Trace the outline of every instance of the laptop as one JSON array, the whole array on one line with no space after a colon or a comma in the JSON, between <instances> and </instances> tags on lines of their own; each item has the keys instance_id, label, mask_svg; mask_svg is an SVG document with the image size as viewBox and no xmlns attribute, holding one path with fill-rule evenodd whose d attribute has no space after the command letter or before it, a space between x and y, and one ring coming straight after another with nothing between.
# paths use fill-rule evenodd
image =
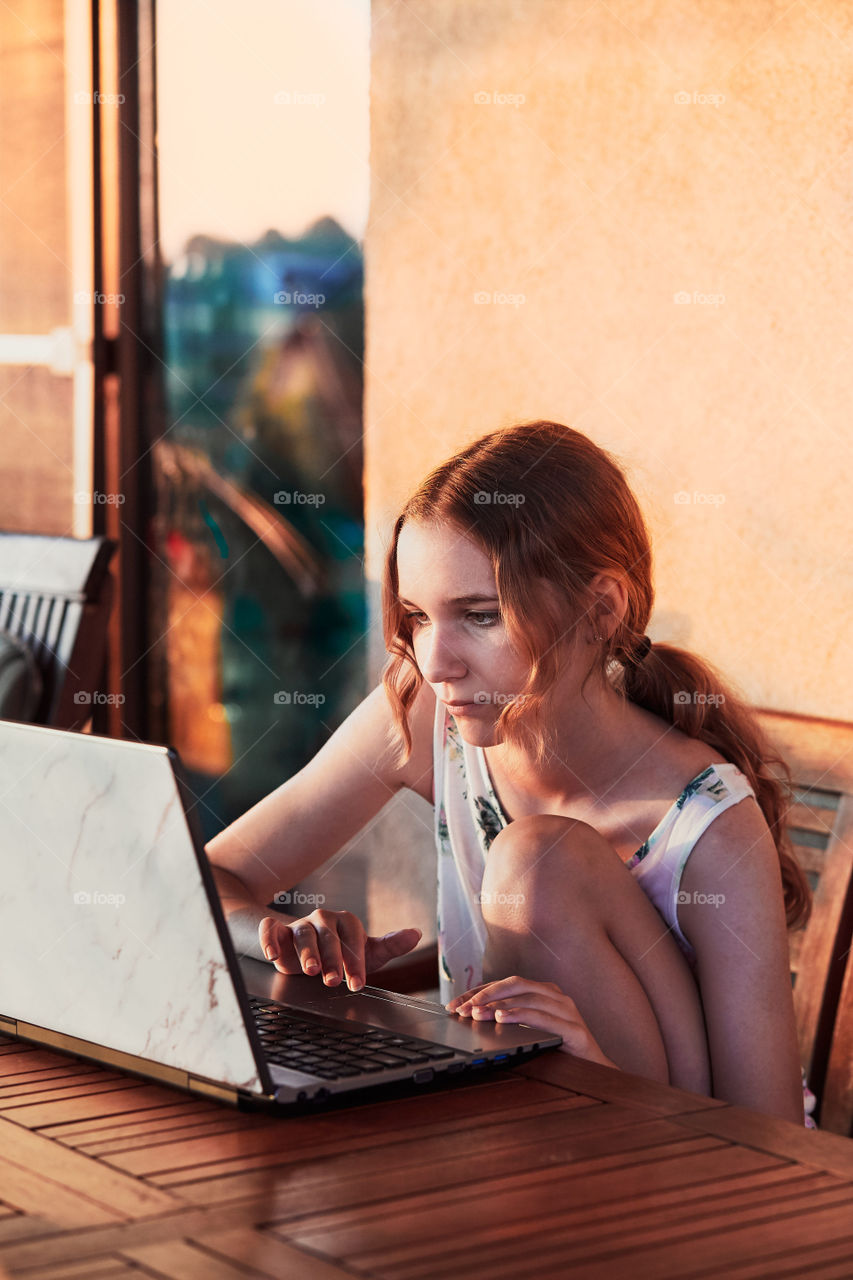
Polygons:
<instances>
[{"instance_id":1,"label":"laptop","mask_svg":"<svg viewBox=\"0 0 853 1280\"><path fill-rule=\"evenodd\" d=\"M344 984L328 988L319 976L281 974L270 964L236 955L196 824L195 806L174 749L0 720L0 1031L238 1106L290 1110L399 1091L450 1084L461 1074L490 1066L511 1066L561 1042L561 1037L531 1027L463 1019L433 1001L368 986L353 994Z\"/></svg>"}]
</instances>

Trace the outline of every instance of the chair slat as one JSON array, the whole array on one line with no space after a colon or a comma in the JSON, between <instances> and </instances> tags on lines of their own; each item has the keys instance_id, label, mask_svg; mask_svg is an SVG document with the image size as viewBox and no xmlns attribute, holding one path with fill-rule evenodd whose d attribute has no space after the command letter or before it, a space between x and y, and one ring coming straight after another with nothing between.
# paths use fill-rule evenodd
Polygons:
<instances>
[{"instance_id":1,"label":"chair slat","mask_svg":"<svg viewBox=\"0 0 853 1280\"><path fill-rule=\"evenodd\" d=\"M788 826L806 830L819 831L828 834L832 831L836 818L840 793L830 793L837 803L832 807L818 807L803 803L793 804L788 813Z\"/></svg>"},{"instance_id":2,"label":"chair slat","mask_svg":"<svg viewBox=\"0 0 853 1280\"><path fill-rule=\"evenodd\" d=\"M0 628L22 637L33 652L42 675L43 690L35 721L65 728L82 727L81 707L74 702L74 695L81 690L91 691L99 676L104 651L111 598L109 563L117 546L111 539L97 538L82 540L34 535L0 533Z\"/></svg>"}]
</instances>

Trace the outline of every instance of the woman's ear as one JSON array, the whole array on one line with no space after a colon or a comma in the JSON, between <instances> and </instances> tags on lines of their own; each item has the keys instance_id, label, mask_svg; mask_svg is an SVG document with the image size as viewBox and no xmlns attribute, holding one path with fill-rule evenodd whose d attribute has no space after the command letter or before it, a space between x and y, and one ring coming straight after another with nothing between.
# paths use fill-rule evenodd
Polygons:
<instances>
[{"instance_id":1,"label":"woman's ear","mask_svg":"<svg viewBox=\"0 0 853 1280\"><path fill-rule=\"evenodd\" d=\"M602 571L595 575L588 585L587 590L590 600L588 616L592 633L596 636L609 639L624 617L628 606L628 595L624 579Z\"/></svg>"}]
</instances>

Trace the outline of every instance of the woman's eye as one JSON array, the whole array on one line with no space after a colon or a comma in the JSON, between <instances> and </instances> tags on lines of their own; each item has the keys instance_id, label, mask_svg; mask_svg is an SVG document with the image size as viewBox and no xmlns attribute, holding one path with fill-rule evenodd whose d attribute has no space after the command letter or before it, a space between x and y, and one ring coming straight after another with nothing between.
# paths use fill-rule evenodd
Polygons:
<instances>
[{"instance_id":1,"label":"woman's eye","mask_svg":"<svg viewBox=\"0 0 853 1280\"><path fill-rule=\"evenodd\" d=\"M500 619L500 614L496 611L470 611L464 616L478 628L492 627L497 624ZM409 620L413 627L420 627L426 625L429 620L426 614L421 611L406 612L405 617Z\"/></svg>"}]
</instances>

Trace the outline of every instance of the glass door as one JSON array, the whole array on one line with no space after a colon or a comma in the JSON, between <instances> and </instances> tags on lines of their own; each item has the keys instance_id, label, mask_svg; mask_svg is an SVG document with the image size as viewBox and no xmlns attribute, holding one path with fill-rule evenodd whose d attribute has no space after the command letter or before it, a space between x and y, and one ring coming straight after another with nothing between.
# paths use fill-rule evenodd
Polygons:
<instances>
[{"instance_id":1,"label":"glass door","mask_svg":"<svg viewBox=\"0 0 853 1280\"><path fill-rule=\"evenodd\" d=\"M230 0L160 0L156 10L158 205L162 275L165 420L150 442L154 481L154 614L163 621L151 657L164 675L167 735L189 768L206 837L299 769L365 693L362 478L363 240L368 198L369 0L256 0L239 7Z\"/></svg>"}]
</instances>

